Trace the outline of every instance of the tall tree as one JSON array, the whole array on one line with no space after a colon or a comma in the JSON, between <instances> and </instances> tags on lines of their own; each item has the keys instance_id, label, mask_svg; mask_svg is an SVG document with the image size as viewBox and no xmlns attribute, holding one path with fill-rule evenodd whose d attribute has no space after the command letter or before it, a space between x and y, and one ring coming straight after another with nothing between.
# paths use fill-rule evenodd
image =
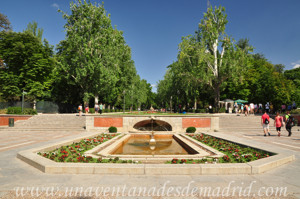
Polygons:
<instances>
[{"instance_id":1,"label":"tall tree","mask_svg":"<svg viewBox=\"0 0 300 199\"><path fill-rule=\"evenodd\" d=\"M7 31L12 29L10 22L7 17L8 16L6 16L1 13L0 14L0 31L4 30Z\"/></svg>"},{"instance_id":2,"label":"tall tree","mask_svg":"<svg viewBox=\"0 0 300 199\"><path fill-rule=\"evenodd\" d=\"M11 100L21 96L22 91L26 91L29 99L34 100L42 97L49 96L51 84L53 80L52 72L54 67L54 60L52 56L52 49L47 45L44 46L38 39L31 34L25 33L6 32L2 31L0 34L0 57L4 63L2 67L0 67L0 95L7 100Z\"/></svg>"},{"instance_id":3,"label":"tall tree","mask_svg":"<svg viewBox=\"0 0 300 199\"><path fill-rule=\"evenodd\" d=\"M71 11L71 15L64 13L63 16L67 21L65 26L66 32L66 39L60 42L58 49L58 59L60 72L79 89L77 94L87 103L90 98L99 96L101 102L118 104L123 91L129 88L132 80L127 81L127 76L136 76L136 71L131 58L130 48L126 44L122 32L112 27L110 17L105 10L103 4L93 4L89 2L79 0L75 3L71 2L70 7Z\"/></svg>"},{"instance_id":4,"label":"tall tree","mask_svg":"<svg viewBox=\"0 0 300 199\"><path fill-rule=\"evenodd\" d=\"M37 22L33 21L33 22L28 24L26 29L25 32L27 32L38 38L40 42L42 42L43 30L42 28L38 28L38 26Z\"/></svg>"},{"instance_id":5,"label":"tall tree","mask_svg":"<svg viewBox=\"0 0 300 199\"><path fill-rule=\"evenodd\" d=\"M222 84L229 76L237 72L235 63L228 64L230 57L234 61L238 57L234 57L234 49L230 38L226 35L225 31L225 27L227 23L227 16L225 13L225 8L220 6L219 8L215 7L214 10L211 6L204 15L204 17L199 25L198 37L205 45L205 56L206 71L209 71L205 74L209 77L208 81L214 92L214 103L215 107L218 107L220 99L220 88Z\"/></svg>"}]
</instances>

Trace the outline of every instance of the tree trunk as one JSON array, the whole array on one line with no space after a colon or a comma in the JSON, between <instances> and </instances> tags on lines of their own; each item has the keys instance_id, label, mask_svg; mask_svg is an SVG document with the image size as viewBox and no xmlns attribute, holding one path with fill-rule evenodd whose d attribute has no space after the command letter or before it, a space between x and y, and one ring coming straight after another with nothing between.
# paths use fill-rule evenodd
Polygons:
<instances>
[{"instance_id":1,"label":"tree trunk","mask_svg":"<svg viewBox=\"0 0 300 199\"><path fill-rule=\"evenodd\" d=\"M99 99L97 95L95 98L95 104L98 104Z\"/></svg>"},{"instance_id":2,"label":"tree trunk","mask_svg":"<svg viewBox=\"0 0 300 199\"><path fill-rule=\"evenodd\" d=\"M36 110L36 106L37 102L36 99L34 99L33 104L33 109Z\"/></svg>"},{"instance_id":3,"label":"tree trunk","mask_svg":"<svg viewBox=\"0 0 300 199\"><path fill-rule=\"evenodd\" d=\"M220 85L218 84L217 83L214 89L214 107L216 108L216 112L219 112L219 108L220 94Z\"/></svg>"}]
</instances>

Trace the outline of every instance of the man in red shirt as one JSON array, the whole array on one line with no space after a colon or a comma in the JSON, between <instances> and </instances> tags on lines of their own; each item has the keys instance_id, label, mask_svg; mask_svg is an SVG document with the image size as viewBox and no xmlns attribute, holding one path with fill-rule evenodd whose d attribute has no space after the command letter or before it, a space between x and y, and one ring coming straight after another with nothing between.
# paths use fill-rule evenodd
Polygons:
<instances>
[{"instance_id":1,"label":"man in red shirt","mask_svg":"<svg viewBox=\"0 0 300 199\"><path fill-rule=\"evenodd\" d=\"M268 116L266 109L265 112L262 116L261 119L261 125L263 126L264 136L266 136L267 132L270 137L269 128L270 119L269 114Z\"/></svg>"}]
</instances>

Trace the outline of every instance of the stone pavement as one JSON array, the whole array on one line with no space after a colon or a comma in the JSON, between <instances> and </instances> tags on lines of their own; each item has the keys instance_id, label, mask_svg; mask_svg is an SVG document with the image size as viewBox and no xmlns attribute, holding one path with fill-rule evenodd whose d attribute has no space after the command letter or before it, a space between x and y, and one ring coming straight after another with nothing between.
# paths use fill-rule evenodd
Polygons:
<instances>
[{"instance_id":1,"label":"stone pavement","mask_svg":"<svg viewBox=\"0 0 300 199\"><path fill-rule=\"evenodd\" d=\"M19 194L22 187L25 191L26 198L42 198L37 196L35 190L43 191L43 198L62 198L57 195L51 197L45 197L45 192L46 188L51 189L60 194L67 194L68 198L94 198L98 198L96 194L102 191L103 198L165 198L170 195L173 198L206 198L222 198L242 198L242 196L246 198L300 198L300 134L299 127L293 128L293 133L292 137L287 137L287 132L283 128L281 137L276 137L275 128L271 127L271 136L264 137L260 125L260 116L248 116L250 117L231 115L220 115L220 131L214 133L219 134L227 134L251 142L256 142L262 145L271 145L277 148L286 149L296 156L296 161L259 175L171 175L150 175L146 176L132 175L86 175L58 174L60 175L46 174L36 169L16 158L16 154L20 151L53 143L69 138L76 134L84 135L86 131L53 131L49 130L45 131L21 131L13 131L2 129L0 132L1 137L0 146L0 198L21 198L14 195ZM72 189L82 191L82 197L79 197L79 191L76 197L68 192ZM284 190L281 194L275 191L280 190Z\"/></svg>"}]
</instances>

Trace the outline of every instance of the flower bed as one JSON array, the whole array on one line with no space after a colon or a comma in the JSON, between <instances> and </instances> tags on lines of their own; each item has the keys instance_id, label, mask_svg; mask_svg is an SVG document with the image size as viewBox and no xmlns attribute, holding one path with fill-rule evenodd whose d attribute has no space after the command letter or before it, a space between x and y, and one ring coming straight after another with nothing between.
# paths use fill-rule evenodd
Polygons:
<instances>
[{"instance_id":1,"label":"flower bed","mask_svg":"<svg viewBox=\"0 0 300 199\"><path fill-rule=\"evenodd\" d=\"M64 146L48 152L38 152L38 155L40 155L44 157L52 160L56 162L66 162L87 163L136 163L135 161L129 160L121 160L117 157L113 159L112 158L108 159L102 159L101 157L97 158L92 158L94 157L84 155L84 151L85 152L111 139L119 135L120 134L113 134L109 133L111 134L101 134L92 138L84 139L79 142L74 143L70 145Z\"/></svg>"},{"instance_id":2,"label":"flower bed","mask_svg":"<svg viewBox=\"0 0 300 199\"><path fill-rule=\"evenodd\" d=\"M216 158L208 157L201 159L197 160L191 159L186 160L184 159L179 160L177 159L173 159L172 161L168 161L167 163L176 164L183 164L216 163L244 163L268 157L275 154L269 152L253 148L239 144L228 141L208 135L204 134L194 134L190 135L186 134L196 140L209 146L225 154L224 155L224 156L220 158Z\"/></svg>"}]
</instances>

